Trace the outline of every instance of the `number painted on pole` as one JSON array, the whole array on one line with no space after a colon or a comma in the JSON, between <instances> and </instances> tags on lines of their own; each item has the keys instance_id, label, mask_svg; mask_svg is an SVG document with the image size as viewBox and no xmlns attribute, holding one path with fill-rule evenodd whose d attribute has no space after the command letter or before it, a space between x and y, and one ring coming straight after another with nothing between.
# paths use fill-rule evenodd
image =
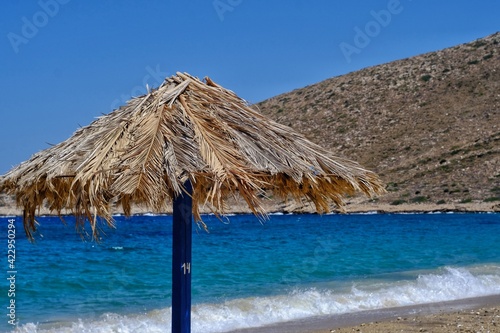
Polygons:
<instances>
[{"instance_id":1,"label":"number painted on pole","mask_svg":"<svg viewBox=\"0 0 500 333\"><path fill-rule=\"evenodd\" d=\"M181 267L183 268L184 274L184 275L189 274L190 274L190 269L191 263L184 263Z\"/></svg>"}]
</instances>

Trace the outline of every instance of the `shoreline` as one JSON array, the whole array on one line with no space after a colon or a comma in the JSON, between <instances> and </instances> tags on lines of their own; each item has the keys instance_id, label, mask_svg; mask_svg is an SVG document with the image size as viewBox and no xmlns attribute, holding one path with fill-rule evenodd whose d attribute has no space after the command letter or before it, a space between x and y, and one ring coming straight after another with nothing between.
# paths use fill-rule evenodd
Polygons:
<instances>
[{"instance_id":1,"label":"shoreline","mask_svg":"<svg viewBox=\"0 0 500 333\"><path fill-rule=\"evenodd\" d=\"M331 213L343 214L370 213L388 214L393 213L445 213L449 212L462 213L487 213L500 212L500 204L496 203L488 202L456 203L445 204L419 203L394 205L387 203L359 201L352 201L346 203L344 212L332 207ZM306 204L302 205L298 205L295 203L284 203L267 202L263 203L264 210L269 214L282 213L287 214L291 213L296 214L316 214L314 206ZM13 216L23 216L22 210L11 203L0 207L0 217ZM252 214L252 212L245 204L238 202L232 202L226 214ZM136 215L151 214L151 211L142 207L133 207L132 212L132 216ZM39 209L36 214L39 216L57 216L57 213L46 209ZM205 214L213 213L208 207L200 207L200 213ZM121 207L116 207L112 214L123 214ZM61 216L74 215L69 211L63 211ZM159 214L172 214L171 208Z\"/></svg>"},{"instance_id":2,"label":"shoreline","mask_svg":"<svg viewBox=\"0 0 500 333\"><path fill-rule=\"evenodd\" d=\"M500 332L500 294L442 302L412 305L408 306L388 308L333 315L315 317L280 323L254 328L236 330L228 333L342 333L353 332L376 333L407 332L456 332L460 331L469 332Z\"/></svg>"}]
</instances>

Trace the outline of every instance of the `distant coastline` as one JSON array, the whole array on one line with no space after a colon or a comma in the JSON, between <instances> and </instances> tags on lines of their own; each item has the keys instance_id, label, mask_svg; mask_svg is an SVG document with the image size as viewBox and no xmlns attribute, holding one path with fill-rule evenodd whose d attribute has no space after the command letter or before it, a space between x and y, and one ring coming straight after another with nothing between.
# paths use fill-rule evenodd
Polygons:
<instances>
[{"instance_id":1,"label":"distant coastline","mask_svg":"<svg viewBox=\"0 0 500 333\"><path fill-rule=\"evenodd\" d=\"M388 203L360 201L346 201L344 213L332 207L332 213L343 213L351 214L360 213L437 213L456 212L483 213L500 212L500 204L495 202L479 202L457 203L438 204L432 203L406 203L395 205ZM271 200L263 202L263 207L267 213L285 213L304 214L315 213L315 206L307 204L299 205L294 202L284 203L278 203ZM243 202L233 201L229 206L226 214L252 214L251 210ZM12 202L0 207L0 216L23 216L22 209L16 207L15 203ZM132 207L132 215L138 215L152 213L149 209L142 207ZM37 215L57 215L57 212L46 209L37 210ZM116 207L114 214L123 214L121 207ZM210 209L206 208L201 208L202 213L211 213ZM72 211L63 211L63 215L72 215ZM172 214L172 210L167 210L161 213Z\"/></svg>"}]
</instances>

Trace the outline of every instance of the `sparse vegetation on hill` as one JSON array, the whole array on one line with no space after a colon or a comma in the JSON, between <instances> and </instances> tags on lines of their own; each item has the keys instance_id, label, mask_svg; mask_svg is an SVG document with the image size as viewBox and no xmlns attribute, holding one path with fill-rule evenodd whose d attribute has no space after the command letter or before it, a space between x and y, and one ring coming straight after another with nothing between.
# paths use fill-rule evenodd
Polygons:
<instances>
[{"instance_id":1,"label":"sparse vegetation on hill","mask_svg":"<svg viewBox=\"0 0 500 333\"><path fill-rule=\"evenodd\" d=\"M257 105L261 112L279 122L294 128L316 143L342 156L359 162L367 168L378 173L386 184L387 194L371 202L361 198L352 198L352 204L369 203L376 209L381 206L398 208L410 204L426 207L453 207L478 204L488 209L500 211L500 32L466 44L365 69L330 79L268 99ZM11 214L15 205L12 198L0 196L0 214ZM267 210L304 210L290 203L283 204L271 201L266 203ZM245 205L231 204L232 211L245 212Z\"/></svg>"},{"instance_id":2,"label":"sparse vegetation on hill","mask_svg":"<svg viewBox=\"0 0 500 333\"><path fill-rule=\"evenodd\" d=\"M489 202L493 205L500 205L500 32L466 44L365 69L323 81L319 83L271 98L258 104L260 111L277 121L294 128L315 142L343 156L357 161L381 175L387 186L388 194L380 198L380 202L396 205L404 203L430 203L441 204L475 202Z\"/></svg>"}]
</instances>

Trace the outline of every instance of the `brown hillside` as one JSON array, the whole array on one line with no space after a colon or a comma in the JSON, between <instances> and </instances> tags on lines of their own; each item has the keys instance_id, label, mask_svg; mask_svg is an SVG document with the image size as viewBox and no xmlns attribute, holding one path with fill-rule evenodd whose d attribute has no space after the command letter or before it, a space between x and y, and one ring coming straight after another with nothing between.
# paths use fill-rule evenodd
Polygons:
<instances>
[{"instance_id":1,"label":"brown hillside","mask_svg":"<svg viewBox=\"0 0 500 333\"><path fill-rule=\"evenodd\" d=\"M349 200L355 210L431 210L435 209L500 210L500 32L470 43L369 68L334 78L263 101L257 105L264 114L283 124L291 126L315 142L380 174L387 186L388 193L372 202L361 196ZM11 198L0 195L0 214L20 214ZM269 211L282 210L305 209L289 203L283 204L272 200L265 203ZM248 210L245 205L232 203L231 211L242 212ZM139 208L133 212L144 212Z\"/></svg>"},{"instance_id":2,"label":"brown hillside","mask_svg":"<svg viewBox=\"0 0 500 333\"><path fill-rule=\"evenodd\" d=\"M369 68L326 80L316 84L271 98L258 104L261 111L275 120L296 129L313 141L343 156L357 161L380 174L387 185L389 193L378 200L391 204L428 202L442 204L473 202L491 202L492 207L500 204L500 32L470 43Z\"/></svg>"}]
</instances>

